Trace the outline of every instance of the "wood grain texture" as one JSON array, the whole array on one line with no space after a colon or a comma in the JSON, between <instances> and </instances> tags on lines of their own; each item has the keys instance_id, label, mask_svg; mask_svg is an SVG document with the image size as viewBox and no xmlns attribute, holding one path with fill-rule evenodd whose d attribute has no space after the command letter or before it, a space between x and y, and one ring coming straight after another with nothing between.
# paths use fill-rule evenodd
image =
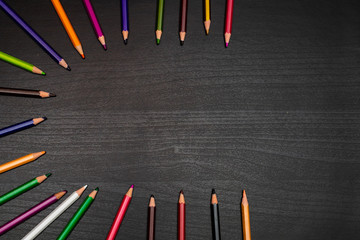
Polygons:
<instances>
[{"instance_id":1,"label":"wood grain texture","mask_svg":"<svg viewBox=\"0 0 360 240\"><path fill-rule=\"evenodd\" d=\"M157 212L156 239L176 239L178 190L185 189L187 205L187 240L211 239L210 195L213 187L218 195L223 239L241 239L240 210L241 190L246 189L250 207L252 239L357 239L359 235L360 213L360 96L360 36L359 1L244 0L235 2L233 29L230 48L224 49L223 32L225 1L212 0L212 19L210 36L204 36L201 1L189 1L186 44L180 48L178 41L178 1L166 1L164 28L160 47L155 45L154 34L157 1L129 1L129 13L132 32L128 45L123 45L120 29L120 1L92 1L106 38L108 51L104 51L96 38L81 1L62 0L63 5L83 45L86 59L82 60L74 50L50 2L37 0L31 1L18 0L8 3L67 60L73 71L69 72L58 66L2 12L0 12L1 50L35 64L47 73L46 77L37 76L0 61L1 87L45 89L58 95L47 100L0 96L0 127L36 116L47 116L48 120L36 127L0 139L0 163L5 162L30 153L45 150L47 154L30 164L0 175L0 195L32 178L50 172L54 173L44 184L1 206L0 224L4 223L49 195L64 189L71 192L86 184L92 189L98 186L100 190L95 202L68 239L105 239L122 198L131 184L135 185L134 196L118 235L117 239L146 239L148 198L152 194L156 195ZM40 235L38 239L55 239L83 200L76 203ZM52 206L5 235L9 239L20 239L57 206Z\"/></svg>"}]
</instances>

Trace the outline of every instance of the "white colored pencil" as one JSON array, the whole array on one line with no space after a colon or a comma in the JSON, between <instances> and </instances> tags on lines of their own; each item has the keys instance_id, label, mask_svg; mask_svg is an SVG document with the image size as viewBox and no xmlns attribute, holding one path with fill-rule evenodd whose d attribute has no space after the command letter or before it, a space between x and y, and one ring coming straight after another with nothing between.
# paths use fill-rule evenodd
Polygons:
<instances>
[{"instance_id":1,"label":"white colored pencil","mask_svg":"<svg viewBox=\"0 0 360 240\"><path fill-rule=\"evenodd\" d=\"M85 185L85 186L81 188L74 192L66 199L56 208L45 218L35 227L24 237L23 236L22 240L30 240L34 239L44 230L54 221L64 212L78 199L79 199L82 194L87 187L87 185Z\"/></svg>"}]
</instances>

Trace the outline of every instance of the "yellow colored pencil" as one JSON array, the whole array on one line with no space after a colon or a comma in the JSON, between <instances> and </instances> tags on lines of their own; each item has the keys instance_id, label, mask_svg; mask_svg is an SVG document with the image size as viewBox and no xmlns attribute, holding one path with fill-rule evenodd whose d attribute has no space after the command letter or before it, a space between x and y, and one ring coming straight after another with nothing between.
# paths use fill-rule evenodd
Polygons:
<instances>
[{"instance_id":1,"label":"yellow colored pencil","mask_svg":"<svg viewBox=\"0 0 360 240\"><path fill-rule=\"evenodd\" d=\"M60 2L60 0L51 0L52 3L64 27L72 43L75 48L79 53L82 57L83 59L85 58L82 47L81 43L70 21L67 16L65 11L62 6Z\"/></svg>"},{"instance_id":2,"label":"yellow colored pencil","mask_svg":"<svg viewBox=\"0 0 360 240\"><path fill-rule=\"evenodd\" d=\"M204 24L207 36L209 33L211 20L210 19L210 0L204 0L205 2L204 7L205 7L204 11L205 9L205 15Z\"/></svg>"}]
</instances>

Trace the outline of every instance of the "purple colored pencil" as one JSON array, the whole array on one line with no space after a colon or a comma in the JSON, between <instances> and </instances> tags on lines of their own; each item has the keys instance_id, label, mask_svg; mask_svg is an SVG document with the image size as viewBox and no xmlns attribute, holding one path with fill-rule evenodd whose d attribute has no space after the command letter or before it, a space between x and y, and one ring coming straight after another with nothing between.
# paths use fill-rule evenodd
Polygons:
<instances>
[{"instance_id":1,"label":"purple colored pencil","mask_svg":"<svg viewBox=\"0 0 360 240\"><path fill-rule=\"evenodd\" d=\"M83 0L83 3L87 12L94 30L98 38L98 39L103 46L106 51L107 49L107 47L105 41L104 35L93 8L91 3L90 0Z\"/></svg>"},{"instance_id":2,"label":"purple colored pencil","mask_svg":"<svg viewBox=\"0 0 360 240\"><path fill-rule=\"evenodd\" d=\"M37 33L22 19L19 15L2 0L0 0L0 6L21 28L36 42L42 47L44 51L48 53L49 56L53 58L55 62L56 62L63 67L68 70L72 70L70 68L63 58Z\"/></svg>"},{"instance_id":3,"label":"purple colored pencil","mask_svg":"<svg viewBox=\"0 0 360 240\"><path fill-rule=\"evenodd\" d=\"M64 195L65 195L67 191L65 190L63 191L55 194L44 200L38 204L21 214L7 223L0 227L0 236L4 234L18 225L22 223L33 216L55 203Z\"/></svg>"},{"instance_id":4,"label":"purple colored pencil","mask_svg":"<svg viewBox=\"0 0 360 240\"><path fill-rule=\"evenodd\" d=\"M125 45L126 43L127 45L127 41L129 32L129 26L128 9L128 0L121 0L121 5L122 23L122 32Z\"/></svg>"}]
</instances>

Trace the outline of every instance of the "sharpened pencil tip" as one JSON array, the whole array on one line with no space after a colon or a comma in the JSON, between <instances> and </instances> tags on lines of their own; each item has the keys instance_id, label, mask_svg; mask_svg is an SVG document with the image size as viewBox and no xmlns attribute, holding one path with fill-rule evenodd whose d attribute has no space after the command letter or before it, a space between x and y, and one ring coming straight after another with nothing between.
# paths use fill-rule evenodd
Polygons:
<instances>
[{"instance_id":1,"label":"sharpened pencil tip","mask_svg":"<svg viewBox=\"0 0 360 240\"><path fill-rule=\"evenodd\" d=\"M180 45L183 46L184 45L184 41L180 41Z\"/></svg>"},{"instance_id":2,"label":"sharpened pencil tip","mask_svg":"<svg viewBox=\"0 0 360 240\"><path fill-rule=\"evenodd\" d=\"M156 39L157 46L158 45L160 44L160 39Z\"/></svg>"},{"instance_id":3,"label":"sharpened pencil tip","mask_svg":"<svg viewBox=\"0 0 360 240\"><path fill-rule=\"evenodd\" d=\"M47 120L47 117L42 117L44 121Z\"/></svg>"},{"instance_id":4,"label":"sharpened pencil tip","mask_svg":"<svg viewBox=\"0 0 360 240\"><path fill-rule=\"evenodd\" d=\"M134 184L133 186L132 184L130 188L134 188Z\"/></svg>"},{"instance_id":5,"label":"sharpened pencil tip","mask_svg":"<svg viewBox=\"0 0 360 240\"><path fill-rule=\"evenodd\" d=\"M104 50L107 50L107 47L105 43L103 46Z\"/></svg>"},{"instance_id":6,"label":"sharpened pencil tip","mask_svg":"<svg viewBox=\"0 0 360 240\"><path fill-rule=\"evenodd\" d=\"M228 47L229 43L226 43L226 49Z\"/></svg>"},{"instance_id":7,"label":"sharpened pencil tip","mask_svg":"<svg viewBox=\"0 0 360 240\"><path fill-rule=\"evenodd\" d=\"M81 56L84 60L85 59L85 55L83 54L81 54Z\"/></svg>"},{"instance_id":8,"label":"sharpened pencil tip","mask_svg":"<svg viewBox=\"0 0 360 240\"><path fill-rule=\"evenodd\" d=\"M128 41L128 39L124 39L124 44L127 45Z\"/></svg>"},{"instance_id":9,"label":"sharpened pencil tip","mask_svg":"<svg viewBox=\"0 0 360 240\"><path fill-rule=\"evenodd\" d=\"M216 194L215 189L212 189L212 194Z\"/></svg>"},{"instance_id":10,"label":"sharpened pencil tip","mask_svg":"<svg viewBox=\"0 0 360 240\"><path fill-rule=\"evenodd\" d=\"M99 191L99 187L97 187L93 190L98 191Z\"/></svg>"},{"instance_id":11,"label":"sharpened pencil tip","mask_svg":"<svg viewBox=\"0 0 360 240\"><path fill-rule=\"evenodd\" d=\"M150 197L150 198L154 198L154 197L153 193Z\"/></svg>"},{"instance_id":12,"label":"sharpened pencil tip","mask_svg":"<svg viewBox=\"0 0 360 240\"><path fill-rule=\"evenodd\" d=\"M69 71L71 71L71 69L69 65L66 69Z\"/></svg>"},{"instance_id":13,"label":"sharpened pencil tip","mask_svg":"<svg viewBox=\"0 0 360 240\"><path fill-rule=\"evenodd\" d=\"M47 74L44 72L40 72L42 73L40 74L45 76Z\"/></svg>"},{"instance_id":14,"label":"sharpened pencil tip","mask_svg":"<svg viewBox=\"0 0 360 240\"><path fill-rule=\"evenodd\" d=\"M52 97L56 97L56 94L52 93L50 93L49 96Z\"/></svg>"},{"instance_id":15,"label":"sharpened pencil tip","mask_svg":"<svg viewBox=\"0 0 360 240\"><path fill-rule=\"evenodd\" d=\"M183 189L181 189L180 194L184 194Z\"/></svg>"},{"instance_id":16,"label":"sharpened pencil tip","mask_svg":"<svg viewBox=\"0 0 360 240\"><path fill-rule=\"evenodd\" d=\"M52 174L53 173L49 173L44 176L49 177L52 175Z\"/></svg>"}]
</instances>

